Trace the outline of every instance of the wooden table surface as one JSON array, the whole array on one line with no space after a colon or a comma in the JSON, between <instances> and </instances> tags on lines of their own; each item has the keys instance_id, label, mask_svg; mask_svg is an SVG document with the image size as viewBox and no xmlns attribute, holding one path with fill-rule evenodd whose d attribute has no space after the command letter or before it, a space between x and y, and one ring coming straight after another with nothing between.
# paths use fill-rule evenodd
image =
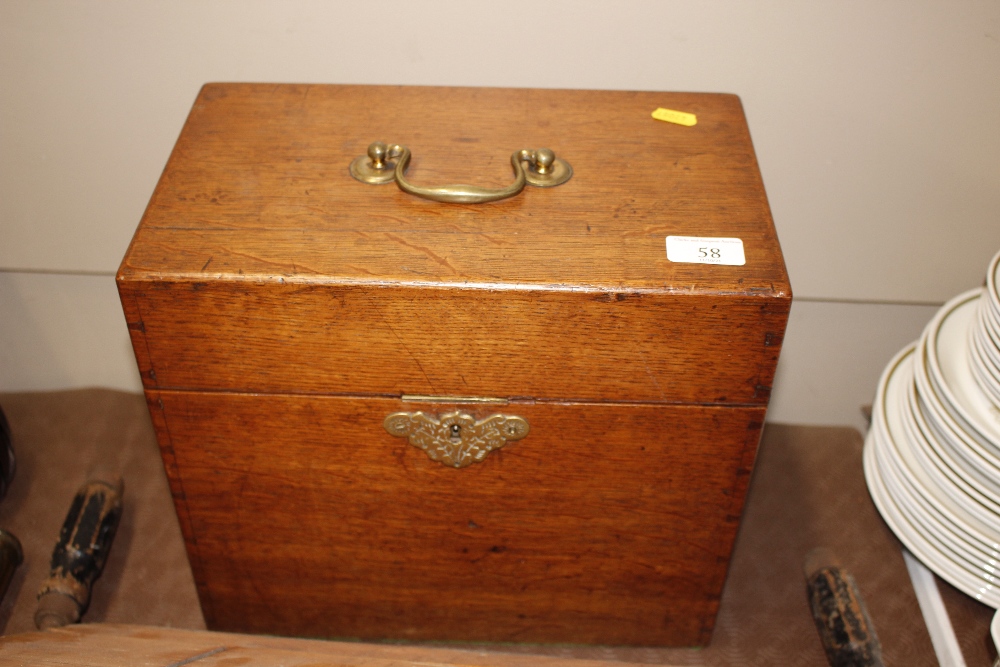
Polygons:
<instances>
[{"instance_id":1,"label":"wooden table surface","mask_svg":"<svg viewBox=\"0 0 1000 667\"><path fill-rule=\"evenodd\" d=\"M341 667L397 667L438 665L516 667L596 667L618 664L610 661L536 656L421 646L400 646L309 640L115 624L84 624L59 629L0 638L0 663L39 666L132 667L138 665L161 667L178 667L195 663L195 667L318 667L327 665Z\"/></svg>"}]
</instances>

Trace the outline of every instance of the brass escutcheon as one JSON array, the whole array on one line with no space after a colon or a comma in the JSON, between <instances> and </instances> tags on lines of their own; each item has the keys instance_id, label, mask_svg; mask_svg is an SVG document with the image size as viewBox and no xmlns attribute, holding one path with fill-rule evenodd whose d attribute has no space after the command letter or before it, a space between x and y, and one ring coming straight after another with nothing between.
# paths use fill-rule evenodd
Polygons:
<instances>
[{"instance_id":1,"label":"brass escutcheon","mask_svg":"<svg viewBox=\"0 0 1000 667\"><path fill-rule=\"evenodd\" d=\"M501 448L508 442L526 437L529 430L528 422L520 416L496 414L477 421L472 415L458 411L443 414L438 418L419 411L415 412L399 412L388 415L383 424L387 432L394 436L408 438L410 444L423 450L430 459L450 467L459 468L483 461L491 451Z\"/></svg>"},{"instance_id":2,"label":"brass escutcheon","mask_svg":"<svg viewBox=\"0 0 1000 667\"><path fill-rule=\"evenodd\" d=\"M570 165L545 147L537 150L525 149L514 152L511 157L511 163L515 176L515 182L505 188L493 189L459 184L430 187L415 186L405 179L405 174L411 158L410 149L397 144L387 145L382 142L375 142L369 145L367 154L352 160L349 171L354 178L367 184L383 184L395 181L400 189L410 194L435 201L455 203L483 203L511 197L517 194L528 184L538 187L554 187L566 182L572 177L573 171ZM521 162L528 164L526 169Z\"/></svg>"}]
</instances>

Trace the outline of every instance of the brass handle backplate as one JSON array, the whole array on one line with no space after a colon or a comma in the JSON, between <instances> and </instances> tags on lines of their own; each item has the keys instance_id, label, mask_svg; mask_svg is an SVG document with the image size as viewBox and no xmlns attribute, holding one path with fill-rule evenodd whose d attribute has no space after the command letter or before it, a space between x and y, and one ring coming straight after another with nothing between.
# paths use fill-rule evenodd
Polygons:
<instances>
[{"instance_id":1,"label":"brass handle backplate","mask_svg":"<svg viewBox=\"0 0 1000 667\"><path fill-rule=\"evenodd\" d=\"M350 164L350 173L357 180L371 184L383 184L395 181L400 189L412 195L436 201L455 203L483 203L511 197L521 192L526 183L538 187L553 187L569 181L573 173L572 167L564 160L556 158L553 152L546 148L536 150L524 149L514 152L511 157L511 163L515 176L514 182L505 188L493 189L458 184L433 187L416 186L406 180L405 174L411 158L410 149L397 144L387 145L381 142L373 142L368 148L367 155L359 156ZM521 165L527 162L527 168Z\"/></svg>"},{"instance_id":2,"label":"brass handle backplate","mask_svg":"<svg viewBox=\"0 0 1000 667\"><path fill-rule=\"evenodd\" d=\"M529 423L520 416L495 414L478 421L472 415L457 411L444 414L438 418L418 411L414 412L399 412L388 415L382 425L393 436L408 438L410 444L421 449L433 460L449 467L460 468L483 461L491 451L501 448L508 442L526 437L529 430Z\"/></svg>"}]
</instances>

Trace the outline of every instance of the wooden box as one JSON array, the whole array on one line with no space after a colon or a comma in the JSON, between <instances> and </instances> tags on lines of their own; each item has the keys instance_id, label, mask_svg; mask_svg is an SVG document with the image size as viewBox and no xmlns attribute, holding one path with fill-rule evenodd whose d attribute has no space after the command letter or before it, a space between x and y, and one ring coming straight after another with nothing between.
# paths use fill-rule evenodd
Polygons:
<instances>
[{"instance_id":1,"label":"wooden box","mask_svg":"<svg viewBox=\"0 0 1000 667\"><path fill-rule=\"evenodd\" d=\"M117 275L119 290L206 619L212 629L321 637L668 645L705 644L711 633L767 405L791 300L790 288L740 102L733 95L455 88L210 84L201 91ZM405 144L413 156L405 177L424 187L458 182L499 189L514 182L511 153L548 147L572 166L572 178L557 187L527 187L514 197L480 204L436 202L354 179L348 167L376 140ZM740 239L744 265L670 261L667 236ZM658 106L693 113L698 124L687 127L651 118Z\"/></svg>"}]
</instances>

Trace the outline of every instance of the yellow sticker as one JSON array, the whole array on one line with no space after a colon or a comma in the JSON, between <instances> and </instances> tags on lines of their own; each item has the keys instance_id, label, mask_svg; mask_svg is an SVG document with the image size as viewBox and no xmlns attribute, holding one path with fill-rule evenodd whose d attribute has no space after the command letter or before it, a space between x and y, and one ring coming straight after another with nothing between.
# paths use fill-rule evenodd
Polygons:
<instances>
[{"instance_id":1,"label":"yellow sticker","mask_svg":"<svg viewBox=\"0 0 1000 667\"><path fill-rule=\"evenodd\" d=\"M695 114L663 108L658 108L652 114L653 118L659 120L681 125L690 127L696 125L697 119Z\"/></svg>"}]
</instances>

